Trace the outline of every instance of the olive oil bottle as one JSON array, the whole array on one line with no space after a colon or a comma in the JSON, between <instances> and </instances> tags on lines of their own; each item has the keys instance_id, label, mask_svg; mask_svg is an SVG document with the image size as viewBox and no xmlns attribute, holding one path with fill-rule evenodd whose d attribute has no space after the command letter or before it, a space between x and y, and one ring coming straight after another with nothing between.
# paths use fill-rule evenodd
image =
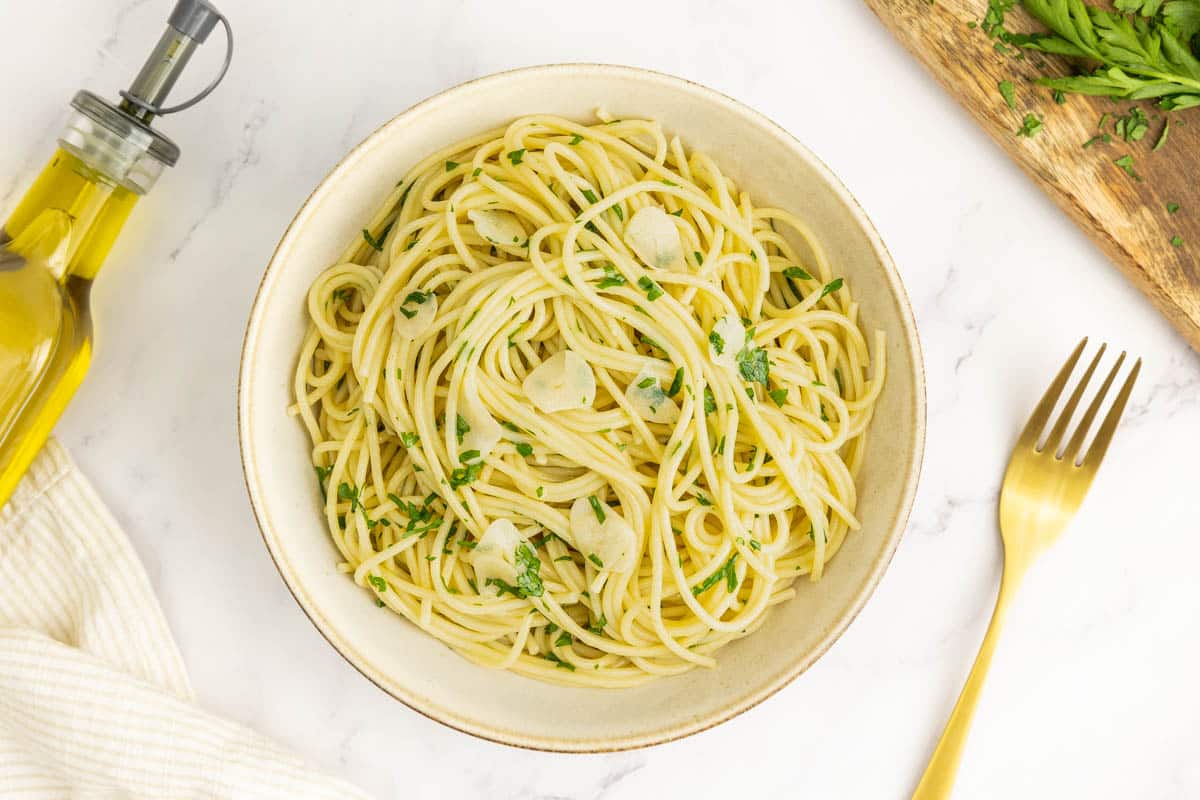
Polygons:
<instances>
[{"instance_id":1,"label":"olive oil bottle","mask_svg":"<svg viewBox=\"0 0 1200 800\"><path fill-rule=\"evenodd\" d=\"M206 0L179 0L161 38L118 106L82 90L72 100L73 112L50 161L0 229L0 505L4 504L49 434L86 373L92 349L92 321L89 309L90 286L138 199L151 189L164 167L175 165L180 149L150 124L155 117L185 109L209 94L225 74L233 48L229 22ZM203 43L219 21L225 26L228 48L221 74L205 90L187 102L168 108L161 106L197 46Z\"/></svg>"}]
</instances>

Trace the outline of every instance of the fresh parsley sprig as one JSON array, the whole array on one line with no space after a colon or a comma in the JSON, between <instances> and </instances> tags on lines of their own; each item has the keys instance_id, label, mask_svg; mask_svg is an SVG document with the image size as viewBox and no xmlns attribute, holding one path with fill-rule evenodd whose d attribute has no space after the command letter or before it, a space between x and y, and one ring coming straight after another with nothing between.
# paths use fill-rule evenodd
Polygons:
<instances>
[{"instance_id":1,"label":"fresh parsley sprig","mask_svg":"<svg viewBox=\"0 0 1200 800\"><path fill-rule=\"evenodd\" d=\"M1099 67L1089 74L1057 78L1045 77L1037 82L1052 89L1072 93L1131 99L1156 99L1161 108L1172 110L1200 106L1200 61L1193 52L1191 41L1200 29L1200 0L1172 0L1165 4L1158 0L1118 0L1116 13L1076 0L1022 0L1023 7L1049 29L1051 33L1021 34L1003 33L1004 41L1025 48L1100 63Z\"/></svg>"}]
</instances>

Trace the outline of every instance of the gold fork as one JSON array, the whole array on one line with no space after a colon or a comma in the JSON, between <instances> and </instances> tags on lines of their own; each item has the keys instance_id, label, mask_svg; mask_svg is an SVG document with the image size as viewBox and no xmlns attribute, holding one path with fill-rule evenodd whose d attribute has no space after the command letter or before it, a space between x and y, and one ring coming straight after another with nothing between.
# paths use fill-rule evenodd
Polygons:
<instances>
[{"instance_id":1,"label":"gold fork","mask_svg":"<svg viewBox=\"0 0 1200 800\"><path fill-rule=\"evenodd\" d=\"M1068 442L1066 436L1072 417L1106 349L1103 344L1062 410L1041 447L1039 441L1087 344L1086 337L1075 349L1035 409L1016 444L1006 472L1000 496L999 518L1004 550L1004 565L997 603L975 663L926 770L913 796L914 800L934 800L950 797L973 715L1009 606L1031 564L1058 538L1079 508L1105 455L1140 370L1141 359L1136 362L1104 418L1090 447L1084 452L1087 435L1126 358L1122 352Z\"/></svg>"}]
</instances>

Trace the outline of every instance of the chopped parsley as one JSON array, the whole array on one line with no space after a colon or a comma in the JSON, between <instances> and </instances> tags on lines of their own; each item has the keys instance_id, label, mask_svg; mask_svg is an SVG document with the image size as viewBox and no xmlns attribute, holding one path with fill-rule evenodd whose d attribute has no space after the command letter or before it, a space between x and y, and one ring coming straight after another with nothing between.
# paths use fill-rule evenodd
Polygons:
<instances>
[{"instance_id":1,"label":"chopped parsley","mask_svg":"<svg viewBox=\"0 0 1200 800\"><path fill-rule=\"evenodd\" d=\"M708 497L701 493L697 493L696 498L698 503L702 506L708 507L713 505L711 501Z\"/></svg>"},{"instance_id":2,"label":"chopped parsley","mask_svg":"<svg viewBox=\"0 0 1200 800\"><path fill-rule=\"evenodd\" d=\"M785 387L780 389L772 390L768 392L769 397L774 401L777 407L781 407L787 400L788 391Z\"/></svg>"},{"instance_id":3,"label":"chopped parsley","mask_svg":"<svg viewBox=\"0 0 1200 800\"><path fill-rule=\"evenodd\" d=\"M671 384L667 391L667 395L672 397L678 394L682 388L684 375L682 367L678 367L676 371Z\"/></svg>"},{"instance_id":4,"label":"chopped parsley","mask_svg":"<svg viewBox=\"0 0 1200 800\"><path fill-rule=\"evenodd\" d=\"M735 552L728 561L710 575L701 583L692 587L693 596L697 596L707 591L722 580L726 582L727 590L731 592L736 590L738 583L735 566L740 553Z\"/></svg>"},{"instance_id":5,"label":"chopped parsley","mask_svg":"<svg viewBox=\"0 0 1200 800\"><path fill-rule=\"evenodd\" d=\"M648 301L653 301L664 294L664 291L659 284L647 276L643 276L638 279L637 285L646 293Z\"/></svg>"},{"instance_id":6,"label":"chopped parsley","mask_svg":"<svg viewBox=\"0 0 1200 800\"><path fill-rule=\"evenodd\" d=\"M709 333L708 340L713 348L714 352L719 356L723 354L725 345L723 337L714 330Z\"/></svg>"},{"instance_id":7,"label":"chopped parsley","mask_svg":"<svg viewBox=\"0 0 1200 800\"><path fill-rule=\"evenodd\" d=\"M602 290L608 288L622 286L627 283L625 278L608 262L603 265L604 276L597 284L597 288Z\"/></svg>"},{"instance_id":8,"label":"chopped parsley","mask_svg":"<svg viewBox=\"0 0 1200 800\"><path fill-rule=\"evenodd\" d=\"M462 452L459 457L460 463L466 463L480 458L480 451L474 449Z\"/></svg>"},{"instance_id":9,"label":"chopped parsley","mask_svg":"<svg viewBox=\"0 0 1200 800\"><path fill-rule=\"evenodd\" d=\"M575 134L569 142L569 145L574 146L580 143L584 139L580 134Z\"/></svg>"},{"instance_id":10,"label":"chopped parsley","mask_svg":"<svg viewBox=\"0 0 1200 800\"><path fill-rule=\"evenodd\" d=\"M1130 155L1126 154L1120 158L1115 160L1114 164L1121 168L1129 176L1140 182L1142 179L1134 168L1134 158Z\"/></svg>"},{"instance_id":11,"label":"chopped parsley","mask_svg":"<svg viewBox=\"0 0 1200 800\"><path fill-rule=\"evenodd\" d=\"M529 443L521 442L515 445L518 454L524 457L529 457L533 455L533 447Z\"/></svg>"},{"instance_id":12,"label":"chopped parsley","mask_svg":"<svg viewBox=\"0 0 1200 800\"><path fill-rule=\"evenodd\" d=\"M451 172L456 169L460 164L451 160L445 160L445 169L447 173Z\"/></svg>"},{"instance_id":13,"label":"chopped parsley","mask_svg":"<svg viewBox=\"0 0 1200 800\"><path fill-rule=\"evenodd\" d=\"M589 495L588 500L597 519L601 523L605 523L606 517L605 506L593 495ZM601 563L599 566L603 566Z\"/></svg>"},{"instance_id":14,"label":"chopped parsley","mask_svg":"<svg viewBox=\"0 0 1200 800\"><path fill-rule=\"evenodd\" d=\"M451 489L458 489L471 483L478 479L483 467L483 461L470 464L463 467L457 468L450 474L449 484Z\"/></svg>"},{"instance_id":15,"label":"chopped parsley","mask_svg":"<svg viewBox=\"0 0 1200 800\"><path fill-rule=\"evenodd\" d=\"M411 448L419 442L419 436L414 432L400 432L400 438L403 445L407 448Z\"/></svg>"},{"instance_id":16,"label":"chopped parsley","mask_svg":"<svg viewBox=\"0 0 1200 800\"><path fill-rule=\"evenodd\" d=\"M366 578L368 582L377 592L381 593L387 591L387 582L382 577L371 575Z\"/></svg>"},{"instance_id":17,"label":"chopped parsley","mask_svg":"<svg viewBox=\"0 0 1200 800\"><path fill-rule=\"evenodd\" d=\"M704 410L706 415L714 413L717 411L717 404L711 388L706 385L703 391L704 405Z\"/></svg>"},{"instance_id":18,"label":"chopped parsley","mask_svg":"<svg viewBox=\"0 0 1200 800\"><path fill-rule=\"evenodd\" d=\"M554 642L554 646L557 647L570 646L573 642L573 636L568 632L563 631Z\"/></svg>"},{"instance_id":19,"label":"chopped parsley","mask_svg":"<svg viewBox=\"0 0 1200 800\"><path fill-rule=\"evenodd\" d=\"M333 466L324 467L318 466L314 466L323 500L327 500L327 485L328 479L333 469Z\"/></svg>"},{"instance_id":20,"label":"chopped parsley","mask_svg":"<svg viewBox=\"0 0 1200 800\"><path fill-rule=\"evenodd\" d=\"M791 279L812 280L812 276L805 270L797 266L792 266L784 269L782 273L785 277Z\"/></svg>"},{"instance_id":21,"label":"chopped parsley","mask_svg":"<svg viewBox=\"0 0 1200 800\"><path fill-rule=\"evenodd\" d=\"M383 230L377 238L373 237L369 230L365 228L362 231L363 238L372 248L379 252L383 252L383 244L395 222L388 224Z\"/></svg>"},{"instance_id":22,"label":"chopped parsley","mask_svg":"<svg viewBox=\"0 0 1200 800\"><path fill-rule=\"evenodd\" d=\"M588 560L592 562L597 568L602 569L604 568L604 564L602 560L594 553L589 553L587 556Z\"/></svg>"},{"instance_id":23,"label":"chopped parsley","mask_svg":"<svg viewBox=\"0 0 1200 800\"><path fill-rule=\"evenodd\" d=\"M1127 142L1136 142L1144 138L1149 129L1149 119L1140 107L1133 106L1127 115L1118 115L1114 124L1114 129L1117 135Z\"/></svg>"},{"instance_id":24,"label":"chopped parsley","mask_svg":"<svg viewBox=\"0 0 1200 800\"><path fill-rule=\"evenodd\" d=\"M1180 209L1180 204L1173 202L1168 202L1166 205L1166 209L1169 214L1173 214L1177 213Z\"/></svg>"},{"instance_id":25,"label":"chopped parsley","mask_svg":"<svg viewBox=\"0 0 1200 800\"><path fill-rule=\"evenodd\" d=\"M1034 113L1027 113L1024 118L1021 126L1016 132L1017 136L1022 137L1031 138L1039 133L1043 129L1044 125L1042 118Z\"/></svg>"},{"instance_id":26,"label":"chopped parsley","mask_svg":"<svg viewBox=\"0 0 1200 800\"><path fill-rule=\"evenodd\" d=\"M342 500L350 501L351 505L351 513L359 509L361 505L359 500L360 490L348 483L343 482L338 485L338 498Z\"/></svg>"},{"instance_id":27,"label":"chopped parsley","mask_svg":"<svg viewBox=\"0 0 1200 800\"><path fill-rule=\"evenodd\" d=\"M737 354L737 363L740 374L746 381L761 383L764 387L768 385L769 369L769 362L766 351L762 348L748 346Z\"/></svg>"},{"instance_id":28,"label":"chopped parsley","mask_svg":"<svg viewBox=\"0 0 1200 800\"><path fill-rule=\"evenodd\" d=\"M458 444L462 444L466 433L470 432L471 428L466 419L460 414L456 414L455 431L456 437Z\"/></svg>"},{"instance_id":29,"label":"chopped parsley","mask_svg":"<svg viewBox=\"0 0 1200 800\"><path fill-rule=\"evenodd\" d=\"M514 554L515 562L518 569L517 578L517 587L523 591L525 596L542 596L544 592L543 584L538 574L541 563L530 546L523 542L517 545Z\"/></svg>"},{"instance_id":30,"label":"chopped parsley","mask_svg":"<svg viewBox=\"0 0 1200 800\"><path fill-rule=\"evenodd\" d=\"M1181 236L1175 235L1170 241L1172 245L1177 248L1184 246L1184 241Z\"/></svg>"},{"instance_id":31,"label":"chopped parsley","mask_svg":"<svg viewBox=\"0 0 1200 800\"><path fill-rule=\"evenodd\" d=\"M1010 80L1003 80L998 83L998 89L1009 108L1014 110L1016 109L1014 85Z\"/></svg>"},{"instance_id":32,"label":"chopped parsley","mask_svg":"<svg viewBox=\"0 0 1200 800\"><path fill-rule=\"evenodd\" d=\"M826 296L843 288L844 283L844 279L838 278L825 285L820 295L819 299L826 297Z\"/></svg>"},{"instance_id":33,"label":"chopped parsley","mask_svg":"<svg viewBox=\"0 0 1200 800\"><path fill-rule=\"evenodd\" d=\"M544 656L545 659L554 663L557 668L567 669L572 672L576 671L575 665L563 660L553 652L547 652Z\"/></svg>"},{"instance_id":34,"label":"chopped parsley","mask_svg":"<svg viewBox=\"0 0 1200 800\"><path fill-rule=\"evenodd\" d=\"M544 494L544 487L538 486L536 490L536 495L538 498L542 498Z\"/></svg>"},{"instance_id":35,"label":"chopped parsley","mask_svg":"<svg viewBox=\"0 0 1200 800\"><path fill-rule=\"evenodd\" d=\"M507 153L507 156L513 166L521 164L526 150L522 148Z\"/></svg>"},{"instance_id":36,"label":"chopped parsley","mask_svg":"<svg viewBox=\"0 0 1200 800\"><path fill-rule=\"evenodd\" d=\"M637 387L643 389L649 388L651 386L655 383L655 379L651 377L647 377L637 383Z\"/></svg>"},{"instance_id":37,"label":"chopped parsley","mask_svg":"<svg viewBox=\"0 0 1200 800\"><path fill-rule=\"evenodd\" d=\"M1164 126L1155 144L1152 149L1152 153L1161 149L1166 143L1168 139L1170 131L1171 123L1169 117L1164 124Z\"/></svg>"},{"instance_id":38,"label":"chopped parsley","mask_svg":"<svg viewBox=\"0 0 1200 800\"><path fill-rule=\"evenodd\" d=\"M607 623L606 617L602 614L599 619L595 623L588 625L586 629L590 632L597 635L602 635Z\"/></svg>"}]
</instances>

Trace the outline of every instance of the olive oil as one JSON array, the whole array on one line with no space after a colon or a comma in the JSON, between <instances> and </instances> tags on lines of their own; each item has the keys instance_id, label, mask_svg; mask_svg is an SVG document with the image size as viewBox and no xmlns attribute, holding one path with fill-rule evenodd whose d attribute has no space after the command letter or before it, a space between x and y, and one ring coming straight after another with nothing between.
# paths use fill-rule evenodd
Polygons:
<instances>
[{"instance_id":1,"label":"olive oil","mask_svg":"<svg viewBox=\"0 0 1200 800\"><path fill-rule=\"evenodd\" d=\"M164 32L118 106L82 90L72 100L74 111L50 161L0 230L0 505L4 504L49 434L84 377L91 357L93 329L89 303L91 285L137 200L153 186L164 167L176 164L180 149L150 124L155 117L190 107L210 93L223 78L233 49L229 23L207 0L178 0ZM161 106L197 46L204 41L219 21L225 28L228 50L220 76L195 98L170 108Z\"/></svg>"},{"instance_id":2,"label":"olive oil","mask_svg":"<svg viewBox=\"0 0 1200 800\"><path fill-rule=\"evenodd\" d=\"M0 231L0 348L0 502L5 501L40 448L86 373L91 353L92 325L88 301L91 283L138 197L134 192L113 182L61 148Z\"/></svg>"}]
</instances>

